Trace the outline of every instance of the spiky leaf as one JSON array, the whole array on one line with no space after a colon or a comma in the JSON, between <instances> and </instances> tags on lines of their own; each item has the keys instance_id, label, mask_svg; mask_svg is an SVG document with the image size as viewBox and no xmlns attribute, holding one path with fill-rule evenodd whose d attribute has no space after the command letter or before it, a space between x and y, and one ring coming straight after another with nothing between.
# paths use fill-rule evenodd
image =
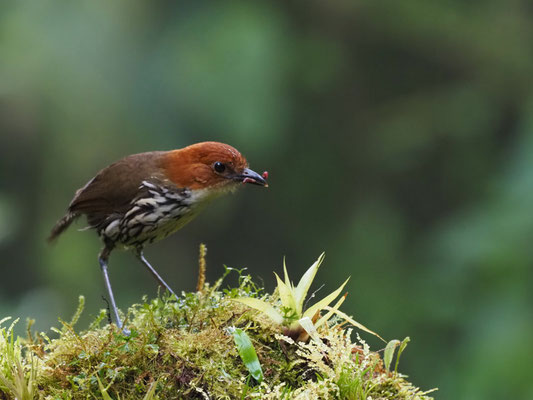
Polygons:
<instances>
[{"instance_id":1,"label":"spiky leaf","mask_svg":"<svg viewBox=\"0 0 533 400\"><path fill-rule=\"evenodd\" d=\"M276 273L274 273L277 280L277 284L278 290L282 304L283 306L292 309L290 310L295 310L295 301L293 295L293 293L290 287L286 285Z\"/></svg>"},{"instance_id":2,"label":"spiky leaf","mask_svg":"<svg viewBox=\"0 0 533 400\"><path fill-rule=\"evenodd\" d=\"M367 328L363 325L359 323L349 316L343 312L339 310L334 310L334 312L355 327L373 335L374 335L379 338L384 342L386 342L381 336ZM325 307L326 309L331 310L333 309L330 307Z\"/></svg>"},{"instance_id":3,"label":"spiky leaf","mask_svg":"<svg viewBox=\"0 0 533 400\"><path fill-rule=\"evenodd\" d=\"M325 257L325 252L323 252L315 262L303 275L294 291L294 297L296 305L296 310L299 315L302 314L303 304L308 291L313 281L318 269Z\"/></svg>"},{"instance_id":4,"label":"spiky leaf","mask_svg":"<svg viewBox=\"0 0 533 400\"><path fill-rule=\"evenodd\" d=\"M345 295L341 297L337 303L323 316L315 323L315 327L317 328L328 321L332 316L336 310L338 310L344 301L345 301L347 294L345 294Z\"/></svg>"},{"instance_id":5,"label":"spiky leaf","mask_svg":"<svg viewBox=\"0 0 533 400\"><path fill-rule=\"evenodd\" d=\"M316 312L323 309L327 306L336 298L337 298L350 278L348 278L339 288L332 293L310 307L304 312L303 317L308 317L312 318Z\"/></svg>"},{"instance_id":6,"label":"spiky leaf","mask_svg":"<svg viewBox=\"0 0 533 400\"><path fill-rule=\"evenodd\" d=\"M259 299L253 298L245 297L243 298L237 298L233 299L233 300L241 303L258 310L264 313L276 323L280 325L283 323L283 317L273 306L266 302Z\"/></svg>"},{"instance_id":7,"label":"spiky leaf","mask_svg":"<svg viewBox=\"0 0 533 400\"><path fill-rule=\"evenodd\" d=\"M284 256L283 261L284 275L285 283L289 288L293 289L293 286L289 278L286 266L286 259Z\"/></svg>"}]
</instances>

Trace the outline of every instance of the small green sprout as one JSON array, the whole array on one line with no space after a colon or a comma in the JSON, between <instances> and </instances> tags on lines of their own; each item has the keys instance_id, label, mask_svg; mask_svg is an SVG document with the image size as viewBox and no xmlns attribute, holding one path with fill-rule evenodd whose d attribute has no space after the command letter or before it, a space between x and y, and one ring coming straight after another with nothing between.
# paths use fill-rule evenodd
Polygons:
<instances>
[{"instance_id":1,"label":"small green sprout","mask_svg":"<svg viewBox=\"0 0 533 400\"><path fill-rule=\"evenodd\" d=\"M385 349L384 356L384 364L387 371L390 371L390 367L394 354L396 348L398 347L398 351L396 359L395 370L396 374L401 354L407 345L410 341L410 337L406 337L403 341L396 340L391 340L387 345Z\"/></svg>"},{"instance_id":2,"label":"small green sprout","mask_svg":"<svg viewBox=\"0 0 533 400\"><path fill-rule=\"evenodd\" d=\"M288 336L301 339L307 339L310 335L315 336L316 329L327 322L335 313L360 329L379 337L376 333L361 325L339 310L347 295L341 297L333 307L329 307L330 303L338 297L350 278L345 281L339 288L318 302L303 310L304 302L310 287L319 268L325 257L324 251L304 274L296 287L290 280L284 259L283 265L284 269L284 281L275 273L277 281L277 286L281 302L281 306L277 309L272 305L262 300L255 298L242 297L235 300L260 311L266 315L277 324L284 327L284 333ZM321 310L329 310L324 316L320 315Z\"/></svg>"}]
</instances>

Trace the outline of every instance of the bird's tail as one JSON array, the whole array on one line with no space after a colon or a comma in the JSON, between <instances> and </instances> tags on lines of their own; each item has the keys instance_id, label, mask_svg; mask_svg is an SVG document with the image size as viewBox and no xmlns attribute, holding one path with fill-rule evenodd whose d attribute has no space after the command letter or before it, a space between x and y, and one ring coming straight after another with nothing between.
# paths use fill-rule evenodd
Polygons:
<instances>
[{"instance_id":1,"label":"bird's tail","mask_svg":"<svg viewBox=\"0 0 533 400\"><path fill-rule=\"evenodd\" d=\"M50 234L47 240L50 243L56 240L58 236L64 232L70 225L79 215L79 214L72 212L67 212L61 219L57 221Z\"/></svg>"}]
</instances>

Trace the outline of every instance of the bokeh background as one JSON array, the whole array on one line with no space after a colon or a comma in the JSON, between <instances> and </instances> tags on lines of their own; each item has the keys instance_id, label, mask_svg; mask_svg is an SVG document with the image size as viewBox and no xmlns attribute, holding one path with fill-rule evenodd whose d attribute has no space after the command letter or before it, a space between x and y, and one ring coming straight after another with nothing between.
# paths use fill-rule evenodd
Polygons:
<instances>
[{"instance_id":1,"label":"bokeh background","mask_svg":"<svg viewBox=\"0 0 533 400\"><path fill-rule=\"evenodd\" d=\"M23 318L37 318L36 329L44 330L73 314L79 293L87 298L84 324L103 307L103 282L96 259L100 244L93 232L68 231L53 247L44 242L50 228L65 210L75 190L107 164L129 153L178 148L204 139L231 143L246 155L253 169L270 171L270 189L250 187L217 202L186 229L147 250L147 256L176 290L194 289L198 244L204 241L208 247L208 278L214 281L223 271L222 264L247 269L271 290L285 254L292 275L297 278L324 249L328 255L315 284L324 283L323 295L351 276L344 310L388 339L412 337L400 369L422 388L440 387L437 399L532 399L531 364L533 357L533 214L533 8L527 0L431 1L424 0L248 1L132 2L132 1L25 1L0 3L0 315ZM111 259L111 277L120 307L156 294L155 284L130 253L115 252ZM383 345L365 336L376 349Z\"/></svg>"}]
</instances>

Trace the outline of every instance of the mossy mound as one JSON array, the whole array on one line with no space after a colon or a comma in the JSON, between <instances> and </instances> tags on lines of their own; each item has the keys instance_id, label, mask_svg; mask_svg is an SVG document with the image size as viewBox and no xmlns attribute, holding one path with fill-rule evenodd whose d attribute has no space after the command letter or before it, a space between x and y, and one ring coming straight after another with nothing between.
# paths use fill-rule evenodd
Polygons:
<instances>
[{"instance_id":1,"label":"mossy mound","mask_svg":"<svg viewBox=\"0 0 533 400\"><path fill-rule=\"evenodd\" d=\"M199 292L182 294L178 299L164 296L131 307L126 314L126 325L131 332L127 337L113 324L108 323L107 311L103 310L86 331L76 332L74 326L83 307L82 301L71 323L62 322L57 339L50 339L44 334L29 334L29 340L14 339L11 328L0 328L0 399L146 399L431 399L398 373L388 371L378 353L371 352L363 340L351 340L351 330L344 327L341 320L333 320L318 331L321 341L296 342L281 334L280 328L259 312L253 311L231 299L244 296L259 297L274 304L280 301L277 294L266 295L246 276L241 275L239 288L220 290L222 279L211 287L207 285ZM251 377L238 352L230 327L239 327L250 337L265 376L261 384Z\"/></svg>"}]
</instances>

